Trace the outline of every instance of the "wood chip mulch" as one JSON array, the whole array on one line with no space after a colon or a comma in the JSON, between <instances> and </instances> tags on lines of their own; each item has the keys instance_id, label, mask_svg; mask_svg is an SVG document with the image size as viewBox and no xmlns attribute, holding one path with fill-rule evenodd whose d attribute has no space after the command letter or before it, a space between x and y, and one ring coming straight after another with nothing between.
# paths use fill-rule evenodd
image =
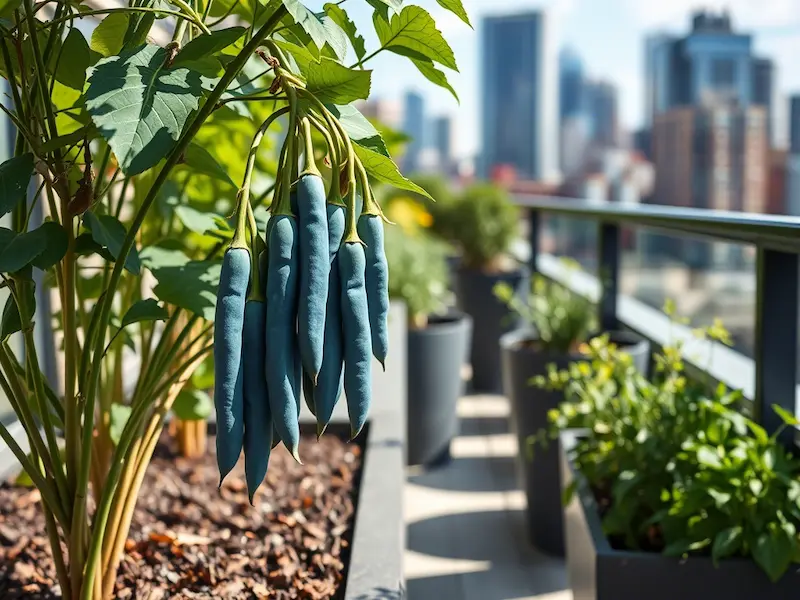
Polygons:
<instances>
[{"instance_id":1,"label":"wood chip mulch","mask_svg":"<svg viewBox=\"0 0 800 600\"><path fill-rule=\"evenodd\" d=\"M147 472L139 499L117 582L115 598L132 600L187 599L292 599L315 600L338 598L343 594L355 508L354 499L363 454L360 446L327 434L318 443L314 437L305 438L300 450L305 465L298 465L281 446L273 451L266 481L255 498L255 508L249 505L242 461L226 479L221 491L217 490L218 474L213 454L214 438L209 436L209 453L203 458L190 460L175 456L171 441L165 435ZM37 490L6 483L0 484L0 599L52 600L61 598L46 536Z\"/></svg>"}]
</instances>

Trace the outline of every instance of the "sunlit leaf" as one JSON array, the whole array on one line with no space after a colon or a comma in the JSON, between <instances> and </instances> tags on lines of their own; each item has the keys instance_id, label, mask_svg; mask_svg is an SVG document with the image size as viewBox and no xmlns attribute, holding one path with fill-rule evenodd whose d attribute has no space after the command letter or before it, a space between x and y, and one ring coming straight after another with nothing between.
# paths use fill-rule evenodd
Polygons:
<instances>
[{"instance_id":1,"label":"sunlit leaf","mask_svg":"<svg viewBox=\"0 0 800 600\"><path fill-rule=\"evenodd\" d=\"M436 68L432 61L428 59L412 58L413 64L417 67L421 74L427 78L431 82L451 92L451 93L460 104L460 100L454 89L449 82L445 73Z\"/></svg>"},{"instance_id":2,"label":"sunlit leaf","mask_svg":"<svg viewBox=\"0 0 800 600\"><path fill-rule=\"evenodd\" d=\"M355 153L361 161L368 173L380 181L401 189L415 192L430 199L429 194L422 188L409 180L403 176L391 158L356 143L354 146Z\"/></svg>"},{"instance_id":3,"label":"sunlit leaf","mask_svg":"<svg viewBox=\"0 0 800 600\"><path fill-rule=\"evenodd\" d=\"M436 26L435 22L429 13L421 7L414 5L406 6L399 14L393 16L388 20L376 12L373 19L376 32L383 47L399 54L413 58L427 58L454 70L458 70L454 54L451 48Z\"/></svg>"},{"instance_id":4,"label":"sunlit leaf","mask_svg":"<svg viewBox=\"0 0 800 600\"><path fill-rule=\"evenodd\" d=\"M149 267L158 282L154 289L154 293L160 300L185 309L209 321L213 321L216 304L216 295L221 267L221 261L191 261L181 264Z\"/></svg>"},{"instance_id":5,"label":"sunlit leaf","mask_svg":"<svg viewBox=\"0 0 800 600\"><path fill-rule=\"evenodd\" d=\"M107 140L125 173L129 175L140 173L155 165L168 154L177 140L190 113L197 108L202 89L199 75L183 67L165 68L166 50L157 46L149 44L126 54L101 60L92 71L86 93L86 106L101 135Z\"/></svg>"},{"instance_id":6,"label":"sunlit leaf","mask_svg":"<svg viewBox=\"0 0 800 600\"><path fill-rule=\"evenodd\" d=\"M117 403L112 403L110 407L109 416L109 436L115 445L119 443L122 434L132 412L132 408L130 406Z\"/></svg>"},{"instance_id":7,"label":"sunlit leaf","mask_svg":"<svg viewBox=\"0 0 800 600\"><path fill-rule=\"evenodd\" d=\"M345 105L332 105L330 104L326 106L342 125L348 135L351 139L364 147L388 157L390 156L383 138L367 118L362 115L355 106L351 104Z\"/></svg>"},{"instance_id":8,"label":"sunlit leaf","mask_svg":"<svg viewBox=\"0 0 800 600\"><path fill-rule=\"evenodd\" d=\"M438 4L458 16L463 22L472 27L468 14L464 8L461 0L437 0Z\"/></svg>"},{"instance_id":9,"label":"sunlit leaf","mask_svg":"<svg viewBox=\"0 0 800 600\"><path fill-rule=\"evenodd\" d=\"M328 33L324 25L314 12L308 9L303 3L298 0L281 0L289 13L296 23L301 26L304 30L311 38L319 49L322 49L328 41Z\"/></svg>"},{"instance_id":10,"label":"sunlit leaf","mask_svg":"<svg viewBox=\"0 0 800 600\"><path fill-rule=\"evenodd\" d=\"M355 24L344 9L336 4L328 3L324 5L324 9L330 19L338 25L346 35L350 42L358 59L362 59L366 55L365 39L359 34Z\"/></svg>"},{"instance_id":11,"label":"sunlit leaf","mask_svg":"<svg viewBox=\"0 0 800 600\"><path fill-rule=\"evenodd\" d=\"M189 421L206 420L212 412L214 407L213 402L210 397L206 392L198 390L182 390L175 400L172 409L176 417L185 421Z\"/></svg>"},{"instance_id":12,"label":"sunlit leaf","mask_svg":"<svg viewBox=\"0 0 800 600\"><path fill-rule=\"evenodd\" d=\"M323 103L348 104L356 100L365 99L369 96L371 81L371 70L350 69L329 58L322 56L319 62L312 59L310 53L297 52L294 55L302 74L306 80L307 88L312 93Z\"/></svg>"},{"instance_id":13,"label":"sunlit leaf","mask_svg":"<svg viewBox=\"0 0 800 600\"><path fill-rule=\"evenodd\" d=\"M94 51L105 57L110 57L120 53L128 27L128 15L121 12L116 12L108 15L99 23L92 33L90 47Z\"/></svg>"}]
</instances>

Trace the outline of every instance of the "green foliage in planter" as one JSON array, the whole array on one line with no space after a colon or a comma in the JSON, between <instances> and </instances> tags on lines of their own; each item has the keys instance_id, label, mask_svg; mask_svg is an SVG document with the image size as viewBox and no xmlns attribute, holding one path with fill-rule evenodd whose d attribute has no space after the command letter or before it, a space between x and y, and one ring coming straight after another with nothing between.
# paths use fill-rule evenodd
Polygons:
<instances>
[{"instance_id":1,"label":"green foliage in planter","mask_svg":"<svg viewBox=\"0 0 800 600\"><path fill-rule=\"evenodd\" d=\"M603 517L603 529L609 537L631 549L661 552L668 556L709 555L716 561L734 556L752 557L774 582L800 559L800 463L776 440L780 432L769 436L762 427L739 412L741 395L721 384L711 393L685 376L681 344L670 346L657 356L657 374L650 382L634 368L631 358L600 337L590 342L586 362L572 364L567 371L554 371L536 382L541 386L565 390L566 400L551 416L552 430L540 432L539 438L555 437L560 430L575 428L586 430L571 456L597 495L608 501ZM718 323L698 333L704 338L726 341L728 333ZM797 426L796 418L775 407L787 427Z\"/></svg>"},{"instance_id":2,"label":"green foliage in planter","mask_svg":"<svg viewBox=\"0 0 800 600\"><path fill-rule=\"evenodd\" d=\"M489 272L498 270L519 233L520 213L505 190L492 184L480 183L470 187L460 194L447 212L448 223L446 227L456 245L462 250L464 265L470 268Z\"/></svg>"},{"instance_id":3,"label":"green foliage in planter","mask_svg":"<svg viewBox=\"0 0 800 600\"><path fill-rule=\"evenodd\" d=\"M536 332L542 349L551 353L566 354L577 351L579 344L585 342L596 326L595 310L592 304L565 285L558 283L539 274L532 277L530 294L524 299L519 297L511 286L505 283L498 283L494 289L494 294ZM565 269L575 273L579 268L578 263L564 258L562 262Z\"/></svg>"},{"instance_id":4,"label":"green foliage in planter","mask_svg":"<svg viewBox=\"0 0 800 600\"><path fill-rule=\"evenodd\" d=\"M438 240L422 233L410 234L399 228L389 228L386 232L386 253L390 271L389 292L391 297L404 301L407 305L409 321L412 326L424 327L429 316L446 312L451 296L446 258L447 246Z\"/></svg>"}]
</instances>

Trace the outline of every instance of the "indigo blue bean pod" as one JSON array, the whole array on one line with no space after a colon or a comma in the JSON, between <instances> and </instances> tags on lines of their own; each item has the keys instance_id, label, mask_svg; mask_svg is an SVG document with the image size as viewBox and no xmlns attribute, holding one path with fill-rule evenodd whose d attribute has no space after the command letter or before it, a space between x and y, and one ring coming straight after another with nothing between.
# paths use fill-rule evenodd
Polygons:
<instances>
[{"instance_id":1,"label":"indigo blue bean pod","mask_svg":"<svg viewBox=\"0 0 800 600\"><path fill-rule=\"evenodd\" d=\"M329 257L332 265L330 272L327 295L327 308L325 324L322 367L320 371L314 396L316 411L318 435L322 435L330 420L341 393L343 385L343 352L341 302L341 278L335 260L340 247L345 228L345 207L337 204L327 204Z\"/></svg>"},{"instance_id":2,"label":"indigo blue bean pod","mask_svg":"<svg viewBox=\"0 0 800 600\"><path fill-rule=\"evenodd\" d=\"M307 407L312 414L312 415L316 416L315 400L315 385L309 374L303 370L302 377L302 392Z\"/></svg>"},{"instance_id":3,"label":"indigo blue bean pod","mask_svg":"<svg viewBox=\"0 0 800 600\"><path fill-rule=\"evenodd\" d=\"M341 279L341 306L344 358L344 387L351 427L351 437L357 436L367 419L371 398L371 368L372 350L365 278L366 261L363 244L347 242L340 247L337 257L338 268Z\"/></svg>"},{"instance_id":4,"label":"indigo blue bean pod","mask_svg":"<svg viewBox=\"0 0 800 600\"><path fill-rule=\"evenodd\" d=\"M266 371L272 417L281 440L293 456L299 460L298 452L300 435L297 408L297 400L300 389L296 387L297 373L295 356L298 278L298 232L295 218L287 215L278 215L273 217L274 222L269 233L269 264L266 295L267 311L266 333L267 349Z\"/></svg>"},{"instance_id":5,"label":"indigo blue bean pod","mask_svg":"<svg viewBox=\"0 0 800 600\"><path fill-rule=\"evenodd\" d=\"M250 300L245 304L242 362L243 360L244 418L245 427L244 435L245 474L249 497L252 505L255 493L263 481L267 470L272 444L273 428L265 370L266 350L266 340L264 333L266 326L266 306L264 302Z\"/></svg>"},{"instance_id":6,"label":"indigo blue bean pod","mask_svg":"<svg viewBox=\"0 0 800 600\"><path fill-rule=\"evenodd\" d=\"M372 350L376 359L384 366L388 351L389 273L384 247L384 235L383 222L380 216L365 214L360 216L357 227L359 236L365 245L366 269L365 276L372 342Z\"/></svg>"},{"instance_id":7,"label":"indigo blue bean pod","mask_svg":"<svg viewBox=\"0 0 800 600\"><path fill-rule=\"evenodd\" d=\"M311 379L315 384L322 365L325 317L330 266L328 243L328 225L326 207L326 190L322 179L318 174L306 173L301 176L297 184L298 213L300 245L300 288L298 314L298 338L303 367Z\"/></svg>"},{"instance_id":8,"label":"indigo blue bean pod","mask_svg":"<svg viewBox=\"0 0 800 600\"><path fill-rule=\"evenodd\" d=\"M216 305L214 339L215 385L214 395L217 428L216 443L218 468L220 472L220 483L236 464L243 446L244 426L242 349L246 298L250 275L251 261L249 251L244 248L230 248L225 252L221 272Z\"/></svg>"}]
</instances>

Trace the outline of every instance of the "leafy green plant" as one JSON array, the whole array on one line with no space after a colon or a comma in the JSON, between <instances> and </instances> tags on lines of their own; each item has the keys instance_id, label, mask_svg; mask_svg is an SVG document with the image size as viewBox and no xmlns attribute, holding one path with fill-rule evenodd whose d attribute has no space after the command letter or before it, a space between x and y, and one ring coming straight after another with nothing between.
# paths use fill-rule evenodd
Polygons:
<instances>
[{"instance_id":1,"label":"leafy green plant","mask_svg":"<svg viewBox=\"0 0 800 600\"><path fill-rule=\"evenodd\" d=\"M459 196L446 212L448 223L444 226L451 236L454 243L462 250L464 266L492 273L500 270L512 244L519 234L520 211L511 201L510 197L503 189L491 184L481 183L469 187Z\"/></svg>"},{"instance_id":2,"label":"leafy green plant","mask_svg":"<svg viewBox=\"0 0 800 600\"><path fill-rule=\"evenodd\" d=\"M387 229L386 242L386 254L390 270L389 289L390 296L404 301L407 305L409 321L412 327L424 328L430 316L446 312L451 295L449 287L449 277L445 258L447 247L440 241L422 233L414 235L406 233L400 228Z\"/></svg>"},{"instance_id":3,"label":"leafy green plant","mask_svg":"<svg viewBox=\"0 0 800 600\"><path fill-rule=\"evenodd\" d=\"M456 69L455 55L425 8L380 0L370 0L379 47L371 52L341 3L329 3L315 13L298 0L138 2L119 7L89 8L62 0L37 4L31 0L12 0L0 6L0 71L11 95L1 108L17 129L13 158L0 165L0 217L10 213L10 228L0 228L0 284L11 292L0 327L0 385L25 429L32 452L29 458L1 423L0 434L41 493L48 535L63 596L69 600L111 598L142 477L167 417L189 382L197 389L208 389L209 357L223 249L234 239L257 257L264 245L266 206L287 199L300 154L317 154L330 188L369 191L368 179L424 194L398 171L380 134L352 104L369 96L372 74L364 65L385 50L409 58L426 78L449 89L443 68ZM44 272L44 283L54 288L61 304L53 319L62 352L63 389L52 389L43 376L36 345L34 268ZM281 124L285 141L304 136L305 148L279 146L269 127ZM154 26L174 33L164 48L149 40ZM126 356L133 351L141 358L130 389L122 384L132 373ZM100 19L88 40L76 25L89 19ZM10 336L20 337L25 350L19 357L11 351ZM444 6L468 22L459 0ZM45 223L35 228L34 210L45 214Z\"/></svg>"},{"instance_id":4,"label":"leafy green plant","mask_svg":"<svg viewBox=\"0 0 800 600\"><path fill-rule=\"evenodd\" d=\"M530 294L524 299L520 298L512 287L505 283L497 283L493 292L506 305L536 331L538 345L546 352L564 354L577 351L579 344L585 342L596 326L595 308L588 301L572 291L568 286L554 281L536 273L532 278ZM564 258L562 262L565 268L573 272L580 268L578 263Z\"/></svg>"},{"instance_id":5,"label":"leafy green plant","mask_svg":"<svg viewBox=\"0 0 800 600\"><path fill-rule=\"evenodd\" d=\"M681 343L667 347L657 357L657 374L651 382L636 370L630 357L610 344L605 337L590 342L585 360L561 372L554 370L537 381L540 386L564 390L567 399L551 416L552 430L540 432L540 439L556 436L560 430L576 428L582 430L571 459L588 482L599 501L604 531L616 547L661 552L670 556L704 554L716 561L733 556L752 557L774 582L800 557L800 540L797 529L800 523L800 463L777 440L780 431L770 437L764 429L739 411L741 394L720 384L712 393L686 377ZM718 323L697 333L704 338L725 341L728 335ZM787 427L797 426L796 418L775 407Z\"/></svg>"}]
</instances>

